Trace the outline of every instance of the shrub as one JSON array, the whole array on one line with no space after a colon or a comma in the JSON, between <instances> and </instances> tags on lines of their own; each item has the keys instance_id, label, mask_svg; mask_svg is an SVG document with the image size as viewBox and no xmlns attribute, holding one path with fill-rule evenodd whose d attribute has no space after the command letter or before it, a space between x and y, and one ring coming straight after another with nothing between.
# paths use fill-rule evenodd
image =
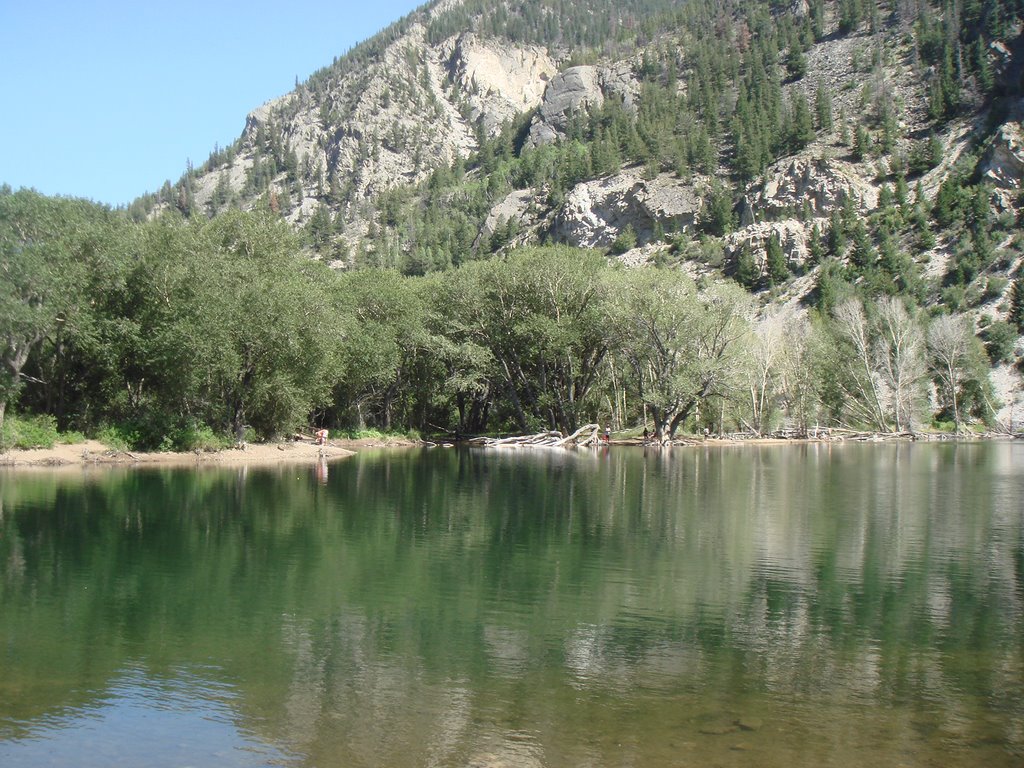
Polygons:
<instances>
[{"instance_id":1,"label":"shrub","mask_svg":"<svg viewBox=\"0 0 1024 768\"><path fill-rule=\"evenodd\" d=\"M1001 321L997 321L985 328L981 335L984 342L986 351L992 363L997 364L1001 362L1012 362L1014 358L1014 350L1018 335L1015 327L1009 323Z\"/></svg>"},{"instance_id":2,"label":"shrub","mask_svg":"<svg viewBox=\"0 0 1024 768\"><path fill-rule=\"evenodd\" d=\"M139 433L135 430L123 425L113 425L102 428L97 434L96 439L112 450L120 450L124 451L132 449L136 447L140 440Z\"/></svg>"},{"instance_id":3,"label":"shrub","mask_svg":"<svg viewBox=\"0 0 1024 768\"><path fill-rule=\"evenodd\" d=\"M965 306L966 298L966 289L961 285L953 285L942 290L941 295L942 302L950 312L955 312L959 311Z\"/></svg>"},{"instance_id":4,"label":"shrub","mask_svg":"<svg viewBox=\"0 0 1024 768\"><path fill-rule=\"evenodd\" d=\"M58 433L55 419L50 415L27 416L17 416L11 415L5 419L0 437L0 447L7 448L31 449L36 448L52 448L58 440Z\"/></svg>"},{"instance_id":5,"label":"shrub","mask_svg":"<svg viewBox=\"0 0 1024 768\"><path fill-rule=\"evenodd\" d=\"M622 254L636 247L637 243L637 235L631 224L628 224L618 235L613 242L611 246L611 252L616 255Z\"/></svg>"},{"instance_id":6,"label":"shrub","mask_svg":"<svg viewBox=\"0 0 1024 768\"><path fill-rule=\"evenodd\" d=\"M983 301L990 301L995 299L1001 297L1007 286L1008 280L1005 278L997 276L990 276L987 280L983 297Z\"/></svg>"},{"instance_id":7,"label":"shrub","mask_svg":"<svg viewBox=\"0 0 1024 768\"><path fill-rule=\"evenodd\" d=\"M231 443L230 439L216 433L208 426L204 424L197 424L188 426L177 430L169 436L174 450L183 451L191 451L214 452L229 447Z\"/></svg>"}]
</instances>

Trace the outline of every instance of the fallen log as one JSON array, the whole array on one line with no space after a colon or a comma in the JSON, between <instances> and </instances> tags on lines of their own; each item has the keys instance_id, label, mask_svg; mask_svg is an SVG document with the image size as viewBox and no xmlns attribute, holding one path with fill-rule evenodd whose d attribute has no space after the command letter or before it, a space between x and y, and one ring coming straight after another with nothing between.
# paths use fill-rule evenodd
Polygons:
<instances>
[{"instance_id":1,"label":"fallen log","mask_svg":"<svg viewBox=\"0 0 1024 768\"><path fill-rule=\"evenodd\" d=\"M564 445L569 443L573 443L581 446L585 446L595 444L599 441L599 425L595 424L587 424L577 430L572 434L560 440L557 445ZM585 438L581 437L586 433L590 433Z\"/></svg>"},{"instance_id":2,"label":"fallen log","mask_svg":"<svg viewBox=\"0 0 1024 768\"><path fill-rule=\"evenodd\" d=\"M570 435L564 437L560 431L547 431L529 435L520 435L503 438L474 438L465 442L471 445L481 445L485 447L521 447L552 448L576 446L584 447L595 444L599 441L599 424L589 424L580 428Z\"/></svg>"}]
</instances>

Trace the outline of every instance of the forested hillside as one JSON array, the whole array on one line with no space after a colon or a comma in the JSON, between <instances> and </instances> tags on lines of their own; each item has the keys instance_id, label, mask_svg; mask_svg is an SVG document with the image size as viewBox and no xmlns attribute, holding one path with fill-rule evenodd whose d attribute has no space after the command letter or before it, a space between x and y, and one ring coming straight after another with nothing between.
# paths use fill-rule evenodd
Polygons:
<instances>
[{"instance_id":1,"label":"forested hillside","mask_svg":"<svg viewBox=\"0 0 1024 768\"><path fill-rule=\"evenodd\" d=\"M272 436L307 424L469 432L573 427L594 420L653 425L664 434L693 430L769 432L832 425L886 431L1021 427L1024 308L1020 225L1024 171L1022 3L845 0L783 3L740 0L485 3L470 0L426 5L250 116L240 140L124 212L5 188L0 196L3 279L0 324L6 342L0 408L54 416L62 429L117 432L131 446L187 447L212 434Z\"/></svg>"}]
</instances>

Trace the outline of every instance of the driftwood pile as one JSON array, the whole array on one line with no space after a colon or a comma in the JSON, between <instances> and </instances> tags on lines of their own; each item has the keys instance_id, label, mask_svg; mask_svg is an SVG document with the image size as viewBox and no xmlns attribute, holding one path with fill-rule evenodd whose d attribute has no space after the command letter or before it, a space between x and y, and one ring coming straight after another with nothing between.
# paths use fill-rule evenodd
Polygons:
<instances>
[{"instance_id":1,"label":"driftwood pile","mask_svg":"<svg viewBox=\"0 0 1024 768\"><path fill-rule=\"evenodd\" d=\"M487 447L525 447L544 448L585 447L600 444L600 427L596 424L589 424L580 428L568 436L564 436L561 432L555 431L542 432L532 435L515 436L504 438L496 438L482 437L474 438L464 441L468 445L477 445Z\"/></svg>"},{"instance_id":2,"label":"driftwood pile","mask_svg":"<svg viewBox=\"0 0 1024 768\"><path fill-rule=\"evenodd\" d=\"M889 432L869 431L832 427L814 427L806 430L790 429L781 429L766 435L760 435L750 432L722 435L727 440L755 440L764 437L783 440L801 439L824 442L849 442L930 441L952 441L968 439L996 439L1016 436L1008 432L996 432L974 433L963 431L959 433L954 432L898 431Z\"/></svg>"}]
</instances>

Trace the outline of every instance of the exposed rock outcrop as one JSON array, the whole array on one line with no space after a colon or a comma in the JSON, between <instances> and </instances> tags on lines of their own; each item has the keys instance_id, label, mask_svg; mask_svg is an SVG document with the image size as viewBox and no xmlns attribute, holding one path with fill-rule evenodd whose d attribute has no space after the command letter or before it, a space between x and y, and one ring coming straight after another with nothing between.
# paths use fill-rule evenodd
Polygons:
<instances>
[{"instance_id":1,"label":"exposed rock outcrop","mask_svg":"<svg viewBox=\"0 0 1024 768\"><path fill-rule=\"evenodd\" d=\"M727 236L725 240L725 251L730 262L734 263L741 248L748 247L759 269L764 271L768 243L773 236L777 237L790 268L799 268L806 264L808 253L808 233L813 224L817 223L821 229L827 226L827 221L823 220L807 223L799 220L787 219L786 220L755 223Z\"/></svg>"},{"instance_id":2,"label":"exposed rock outcrop","mask_svg":"<svg viewBox=\"0 0 1024 768\"><path fill-rule=\"evenodd\" d=\"M480 121L487 135L494 135L504 123L522 113L539 107L548 83L557 71L557 65L544 49L535 46L519 47L508 45L496 46L482 42L474 34L468 33L461 36L453 43L448 65L450 79L465 93L470 108L469 119L473 122Z\"/></svg>"},{"instance_id":3,"label":"exposed rock outcrop","mask_svg":"<svg viewBox=\"0 0 1024 768\"><path fill-rule=\"evenodd\" d=\"M707 185L705 181L687 182L668 174L662 174L651 180L644 179L633 169L611 177L578 184L567 194L562 208L555 217L551 231L556 239L581 247L608 247L627 226L632 226L640 244L650 241L659 227L663 231L685 231L692 228L702 206L702 194Z\"/></svg>"},{"instance_id":4,"label":"exposed rock outcrop","mask_svg":"<svg viewBox=\"0 0 1024 768\"><path fill-rule=\"evenodd\" d=\"M497 232L505 235L502 246L513 245L530 241L542 223L537 213L542 208L536 198L536 190L514 190L490 210L476 242L477 246L494 237Z\"/></svg>"},{"instance_id":5,"label":"exposed rock outcrop","mask_svg":"<svg viewBox=\"0 0 1024 768\"><path fill-rule=\"evenodd\" d=\"M392 188L422 182L434 169L468 156L476 147L478 125L490 136L514 116L537 108L558 65L542 47L513 45L505 41L483 40L469 32L434 45L429 42L425 26L415 22L364 68L327 75L315 94L303 86L250 112L239 149L226 164L194 179L192 191L197 208L213 211L225 185L227 194L246 199L257 192L249 180L258 170L255 164L273 159L276 170L268 192L279 201L282 213L293 222L305 221L327 197L343 200L345 219L355 219L359 202ZM283 169L290 161L294 166L288 174Z\"/></svg>"},{"instance_id":6,"label":"exposed rock outcrop","mask_svg":"<svg viewBox=\"0 0 1024 768\"><path fill-rule=\"evenodd\" d=\"M877 204L878 190L869 182L861 177L854 166L842 160L799 157L778 163L767 171L763 181L749 187L741 204L740 223L745 226L755 222L786 217L806 212L813 216L827 216L834 210L841 207L846 199L852 198L860 210L872 209Z\"/></svg>"},{"instance_id":7,"label":"exposed rock outcrop","mask_svg":"<svg viewBox=\"0 0 1024 768\"><path fill-rule=\"evenodd\" d=\"M1008 121L1001 126L992 137L991 144L980 166L980 170L986 180L1001 189L1019 189L1024 179L1024 129L1019 121Z\"/></svg>"},{"instance_id":8,"label":"exposed rock outcrop","mask_svg":"<svg viewBox=\"0 0 1024 768\"><path fill-rule=\"evenodd\" d=\"M552 78L545 91L540 108L532 123L527 143L535 147L553 142L562 136L573 114L581 110L602 106L606 98L614 96L622 100L627 109L633 109L636 83L628 64L621 64L613 67L579 66L569 68Z\"/></svg>"}]
</instances>

